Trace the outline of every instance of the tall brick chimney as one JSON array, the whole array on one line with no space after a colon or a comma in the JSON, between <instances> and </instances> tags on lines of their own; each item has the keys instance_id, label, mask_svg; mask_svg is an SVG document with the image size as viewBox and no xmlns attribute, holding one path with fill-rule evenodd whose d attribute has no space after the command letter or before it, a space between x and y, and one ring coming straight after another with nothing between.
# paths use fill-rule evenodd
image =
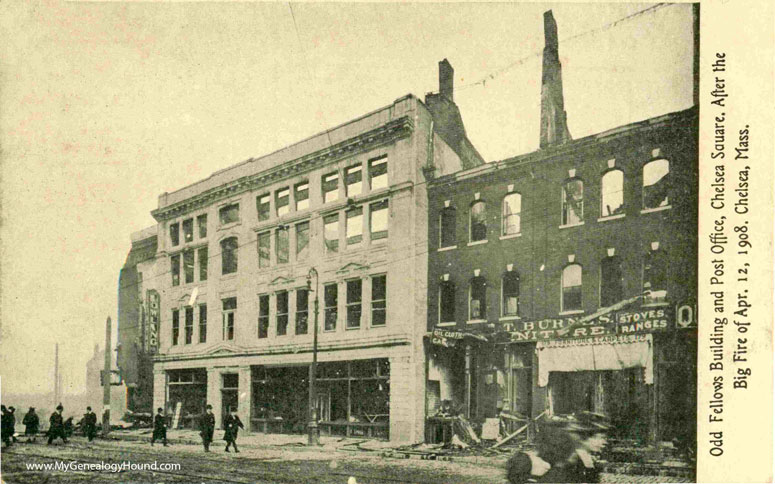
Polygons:
<instances>
[{"instance_id":1,"label":"tall brick chimney","mask_svg":"<svg viewBox=\"0 0 775 484\"><path fill-rule=\"evenodd\" d=\"M540 148L543 148L564 143L572 139L567 126L566 113L564 109L564 104L561 71L561 65L559 60L558 47L557 26L551 10L544 12L545 47L543 53L543 63L541 97L540 140Z\"/></svg>"},{"instance_id":2,"label":"tall brick chimney","mask_svg":"<svg viewBox=\"0 0 775 484\"><path fill-rule=\"evenodd\" d=\"M454 77L454 70L453 68L446 58L439 62L439 93L450 101L453 101Z\"/></svg>"}]
</instances>

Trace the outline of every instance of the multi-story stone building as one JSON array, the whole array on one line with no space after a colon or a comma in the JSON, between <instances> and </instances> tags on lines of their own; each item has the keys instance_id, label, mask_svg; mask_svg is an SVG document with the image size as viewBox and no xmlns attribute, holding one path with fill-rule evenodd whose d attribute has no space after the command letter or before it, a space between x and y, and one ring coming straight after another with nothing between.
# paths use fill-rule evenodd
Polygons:
<instances>
[{"instance_id":1,"label":"multi-story stone building","mask_svg":"<svg viewBox=\"0 0 775 484\"><path fill-rule=\"evenodd\" d=\"M554 19L548 11L545 17L546 47L544 51L540 150L436 178L429 183L429 239L428 328L432 332L428 358L427 411L431 417L445 399L478 422L507 413L522 419L587 410L610 414L621 436L650 440L694 441L696 382L696 347L698 152L697 108L637 122L572 141L566 124Z\"/></svg>"},{"instance_id":2,"label":"multi-story stone building","mask_svg":"<svg viewBox=\"0 0 775 484\"><path fill-rule=\"evenodd\" d=\"M308 419L308 367L312 359L313 320L319 316L317 391L314 397L323 433L387 437L394 441L422 441L424 418L424 339L427 323L427 177L442 176L482 164L482 159L466 137L460 114L452 98L453 71L446 59L439 64L440 93L427 95L425 103L410 95L366 115L268 155L226 168L195 184L161 196L153 215L158 222L157 271L160 302L159 348L153 366L153 407L180 408L181 421L187 425L211 403L219 425L224 411L234 407L252 430L270 432L304 432Z\"/></svg>"}]
</instances>

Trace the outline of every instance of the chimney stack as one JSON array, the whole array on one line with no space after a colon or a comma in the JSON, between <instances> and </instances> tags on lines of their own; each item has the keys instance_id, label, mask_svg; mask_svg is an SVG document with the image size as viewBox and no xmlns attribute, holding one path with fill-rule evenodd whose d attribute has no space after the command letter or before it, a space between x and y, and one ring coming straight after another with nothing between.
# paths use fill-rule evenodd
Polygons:
<instances>
[{"instance_id":1,"label":"chimney stack","mask_svg":"<svg viewBox=\"0 0 775 484\"><path fill-rule=\"evenodd\" d=\"M543 63L541 97L540 140L540 149L564 143L572 139L567 127L566 113L564 109L564 104L561 71L561 65L559 60L558 47L557 25L550 9L544 13L545 47L543 53Z\"/></svg>"},{"instance_id":2,"label":"chimney stack","mask_svg":"<svg viewBox=\"0 0 775 484\"><path fill-rule=\"evenodd\" d=\"M439 91L442 96L450 101L453 101L454 69L453 68L446 58L439 62Z\"/></svg>"}]
</instances>

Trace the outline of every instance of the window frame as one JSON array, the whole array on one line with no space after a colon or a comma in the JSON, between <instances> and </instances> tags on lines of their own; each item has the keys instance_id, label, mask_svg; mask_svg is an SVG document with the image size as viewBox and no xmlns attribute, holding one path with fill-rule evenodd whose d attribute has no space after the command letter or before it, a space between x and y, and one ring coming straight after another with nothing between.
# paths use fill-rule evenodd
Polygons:
<instances>
[{"instance_id":1,"label":"window frame","mask_svg":"<svg viewBox=\"0 0 775 484\"><path fill-rule=\"evenodd\" d=\"M479 199L471 203L469 207L469 243L475 243L488 240L487 213L487 203L483 200ZM474 207L482 205L481 216L482 222L476 225L482 225L483 235L481 238L474 238L474 214Z\"/></svg>"},{"instance_id":2,"label":"window frame","mask_svg":"<svg viewBox=\"0 0 775 484\"><path fill-rule=\"evenodd\" d=\"M207 228L208 214L204 212L203 214L199 214L196 218L197 227L198 231L198 235L201 240L207 237L207 232L208 226Z\"/></svg>"},{"instance_id":3,"label":"window frame","mask_svg":"<svg viewBox=\"0 0 775 484\"><path fill-rule=\"evenodd\" d=\"M615 167L607 170L601 175L600 190L600 218L616 217L626 214L624 195L625 175L623 170ZM613 193L620 193L621 203L617 209L612 213L606 213L606 196ZM620 177L619 184L619 190L617 191L606 190L606 180L613 176L617 171Z\"/></svg>"},{"instance_id":4,"label":"window frame","mask_svg":"<svg viewBox=\"0 0 775 484\"><path fill-rule=\"evenodd\" d=\"M443 207L439 214L439 248L449 248L457 246L457 209L452 206L447 207ZM445 213L452 213L452 222L450 238L453 243L445 245L445 237L444 237L446 225L444 223L445 217Z\"/></svg>"},{"instance_id":5,"label":"window frame","mask_svg":"<svg viewBox=\"0 0 775 484\"><path fill-rule=\"evenodd\" d=\"M257 339L264 339L268 338L270 321L270 294L262 294L258 296L259 300L258 308L257 335Z\"/></svg>"},{"instance_id":6,"label":"window frame","mask_svg":"<svg viewBox=\"0 0 775 484\"><path fill-rule=\"evenodd\" d=\"M204 247L199 247L196 251L198 256L196 256L199 268L199 282L207 281L208 277L208 268L209 252L207 246L202 246Z\"/></svg>"},{"instance_id":7,"label":"window frame","mask_svg":"<svg viewBox=\"0 0 775 484\"><path fill-rule=\"evenodd\" d=\"M241 219L240 216L240 206L239 202L231 202L223 205L219 207L218 212L218 217L219 223L221 227L239 223ZM236 218L233 220L224 220L227 214L231 213L236 213Z\"/></svg>"},{"instance_id":8,"label":"window frame","mask_svg":"<svg viewBox=\"0 0 775 484\"><path fill-rule=\"evenodd\" d=\"M268 221L271 217L271 201L272 197L270 193L264 193L256 197L257 217L259 222Z\"/></svg>"},{"instance_id":9,"label":"window frame","mask_svg":"<svg viewBox=\"0 0 775 484\"><path fill-rule=\"evenodd\" d=\"M185 218L181 223L181 229L183 237L183 244L189 243L194 241L194 218Z\"/></svg>"},{"instance_id":10,"label":"window frame","mask_svg":"<svg viewBox=\"0 0 775 484\"><path fill-rule=\"evenodd\" d=\"M236 236L232 236L223 239L220 241L221 251L221 267L222 271L221 274L223 276L237 273L239 265L238 260L238 252L239 248L238 239ZM231 254L231 259L229 259L229 254ZM233 242L233 247L230 246Z\"/></svg>"},{"instance_id":11,"label":"window frame","mask_svg":"<svg viewBox=\"0 0 775 484\"><path fill-rule=\"evenodd\" d=\"M296 211L300 211L307 210L310 206L310 188L309 181L303 181L294 185L294 203ZM300 205L300 203L300 202L305 202Z\"/></svg>"},{"instance_id":12,"label":"window frame","mask_svg":"<svg viewBox=\"0 0 775 484\"><path fill-rule=\"evenodd\" d=\"M487 321L487 281L482 275L471 278L469 285L468 306L468 316L469 321ZM478 316L474 316L473 307L475 283L481 286L482 290L482 295L480 301L479 312Z\"/></svg>"},{"instance_id":13,"label":"window frame","mask_svg":"<svg viewBox=\"0 0 775 484\"><path fill-rule=\"evenodd\" d=\"M338 320L338 300L339 302L338 292L339 286L337 282L322 285L324 288L324 326L323 331L328 332L336 331ZM330 304L329 296L330 294L328 290L329 288L333 288L333 304ZM329 322L333 322L333 323L329 328ZM329 317L333 314L333 318Z\"/></svg>"},{"instance_id":14,"label":"window frame","mask_svg":"<svg viewBox=\"0 0 775 484\"><path fill-rule=\"evenodd\" d=\"M310 249L310 223L308 219L295 224L295 260L298 262L308 260ZM306 244L302 247L300 247L300 241L304 239L306 237ZM304 237L300 237L300 234L304 234Z\"/></svg>"},{"instance_id":15,"label":"window frame","mask_svg":"<svg viewBox=\"0 0 775 484\"><path fill-rule=\"evenodd\" d=\"M616 255L611 256L607 256L601 259L599 273L600 273L599 282L599 307L601 308L608 307L624 299L624 272L622 268L622 261L620 257ZM608 264L615 264L618 269L619 276L618 278L619 298L614 297L612 302L607 302L603 300L609 298L604 289L606 281L605 275L605 271Z\"/></svg>"},{"instance_id":16,"label":"window frame","mask_svg":"<svg viewBox=\"0 0 775 484\"><path fill-rule=\"evenodd\" d=\"M289 314L290 309L289 298L289 291L285 290L275 292L275 298L276 302L275 307L276 336L285 336L288 334ZM282 295L284 298L284 312L281 312L281 307L280 303Z\"/></svg>"},{"instance_id":17,"label":"window frame","mask_svg":"<svg viewBox=\"0 0 775 484\"><path fill-rule=\"evenodd\" d=\"M195 282L195 277L196 273L195 268L196 260L195 255L195 251L192 249L187 249L182 252L183 274L183 280L184 284L190 284Z\"/></svg>"},{"instance_id":18,"label":"window frame","mask_svg":"<svg viewBox=\"0 0 775 484\"><path fill-rule=\"evenodd\" d=\"M222 341L234 341L236 334L236 321L237 301L236 297L221 298L222 306ZM233 307L227 307L227 301L229 306L233 299Z\"/></svg>"},{"instance_id":19,"label":"window frame","mask_svg":"<svg viewBox=\"0 0 775 484\"><path fill-rule=\"evenodd\" d=\"M369 159L367 164L368 168L369 188L371 191L380 190L385 188L389 188L388 167L388 155L385 154L378 157ZM374 180L380 177L384 177L384 186L375 186ZM373 173L377 166L381 171L383 163L384 165L384 173L375 176Z\"/></svg>"},{"instance_id":20,"label":"window frame","mask_svg":"<svg viewBox=\"0 0 775 484\"><path fill-rule=\"evenodd\" d=\"M389 211L389 199L383 199L369 204L369 232L371 241L380 240L388 238L389 232L389 220L390 216ZM374 214L384 211L385 222L385 226L384 230L374 230Z\"/></svg>"},{"instance_id":21,"label":"window frame","mask_svg":"<svg viewBox=\"0 0 775 484\"><path fill-rule=\"evenodd\" d=\"M522 196L520 192L513 191L504 195L501 206L501 236L506 237L515 236L521 234L521 224L522 202ZM509 198L515 196L518 201L519 207L519 211L515 213L505 214L507 201ZM516 232L506 232L507 224L507 220L515 216L517 220L516 227Z\"/></svg>"},{"instance_id":22,"label":"window frame","mask_svg":"<svg viewBox=\"0 0 775 484\"><path fill-rule=\"evenodd\" d=\"M363 167L361 163L349 166L344 169L344 180L346 197L351 198L357 197L363 195L364 191L363 182ZM358 188L357 193L354 193L353 189L356 185ZM351 182L351 178L358 178L357 181Z\"/></svg>"},{"instance_id":23,"label":"window frame","mask_svg":"<svg viewBox=\"0 0 775 484\"><path fill-rule=\"evenodd\" d=\"M337 211L337 213L330 214L323 217L324 229L324 245L326 254L334 254L339 252L339 246L341 234L340 231L340 215ZM336 239L329 239L327 229L330 225L336 228Z\"/></svg>"},{"instance_id":24,"label":"window frame","mask_svg":"<svg viewBox=\"0 0 775 484\"><path fill-rule=\"evenodd\" d=\"M363 213L364 211L362 206L355 207L352 207L345 211L345 241L347 247L359 245L363 243L363 222L364 218ZM350 228L353 227L353 236L350 235ZM350 220L357 219L357 224Z\"/></svg>"},{"instance_id":25,"label":"window frame","mask_svg":"<svg viewBox=\"0 0 775 484\"><path fill-rule=\"evenodd\" d=\"M271 267L271 243L272 235L271 231L267 230L268 231L260 232L257 236L258 268L266 268ZM266 249L265 258L262 254L262 248ZM265 247L261 243L265 241L266 243Z\"/></svg>"},{"instance_id":26,"label":"window frame","mask_svg":"<svg viewBox=\"0 0 775 484\"><path fill-rule=\"evenodd\" d=\"M371 276L371 327L385 327L387 324L387 305L388 297L387 293L388 289L387 284L387 274L380 274ZM378 279L383 279L384 293L382 298L376 298L375 293L375 281ZM380 325L374 322L378 319L374 316L381 313L381 317L383 321Z\"/></svg>"},{"instance_id":27,"label":"window frame","mask_svg":"<svg viewBox=\"0 0 775 484\"><path fill-rule=\"evenodd\" d=\"M346 314L345 329L350 330L360 329L362 325L363 315L363 281L360 277L356 279L350 279L345 281L346 291L346 297L345 301L346 305ZM349 296L356 293L350 291L350 284L358 284L359 299L351 301ZM352 324L355 320L354 316L357 312L357 325ZM353 317L351 320L351 313L352 312Z\"/></svg>"},{"instance_id":28,"label":"window frame","mask_svg":"<svg viewBox=\"0 0 775 484\"><path fill-rule=\"evenodd\" d=\"M306 335L309 331L309 290L305 288L296 289L295 300L296 305L295 312L295 323L294 327L296 335ZM306 299L306 304L301 305L301 299ZM299 331L302 327L301 323L303 320L303 331ZM305 298L300 298L301 294L305 294Z\"/></svg>"},{"instance_id":29,"label":"window frame","mask_svg":"<svg viewBox=\"0 0 775 484\"><path fill-rule=\"evenodd\" d=\"M520 309L521 277L518 271L513 270L511 271L506 271L501 278L501 317L520 318ZM506 311L508 306L507 299L513 293L507 293L507 281L516 279L516 311L512 314Z\"/></svg>"},{"instance_id":30,"label":"window frame","mask_svg":"<svg viewBox=\"0 0 775 484\"><path fill-rule=\"evenodd\" d=\"M203 303L198 305L199 319L198 323L199 323L198 329L199 331L198 339L198 343L206 343L207 339L207 303Z\"/></svg>"},{"instance_id":31,"label":"window frame","mask_svg":"<svg viewBox=\"0 0 775 484\"><path fill-rule=\"evenodd\" d=\"M583 312L583 266L577 262L573 262L564 266L561 273L561 313L574 312ZM578 267L580 284L576 286L565 286L566 271L572 267ZM566 289L570 290L570 289L578 288L579 300L578 308L568 308L566 301Z\"/></svg>"},{"instance_id":32,"label":"window frame","mask_svg":"<svg viewBox=\"0 0 775 484\"><path fill-rule=\"evenodd\" d=\"M643 301L643 306L658 306L667 305L669 302L668 298L669 294L669 261L667 252L661 247L655 250L649 250L645 253L642 262L641 286L645 294L647 282L649 285L649 291L653 293L655 291L665 291L664 297L659 298L653 298L654 295L644 296ZM662 281L663 288L655 288L651 280L654 277L652 276L646 281L647 263L651 262L650 266L653 267L655 259L660 262L659 272L661 272ZM648 270L653 272L653 269Z\"/></svg>"},{"instance_id":33,"label":"window frame","mask_svg":"<svg viewBox=\"0 0 775 484\"><path fill-rule=\"evenodd\" d=\"M275 260L277 265L286 264L290 263L290 231L288 226L280 226L275 229ZM282 254L283 249L286 253Z\"/></svg>"},{"instance_id":34,"label":"window frame","mask_svg":"<svg viewBox=\"0 0 775 484\"><path fill-rule=\"evenodd\" d=\"M194 320L194 308L191 306L186 306L184 309L184 344L187 345L193 344Z\"/></svg>"},{"instance_id":35,"label":"window frame","mask_svg":"<svg viewBox=\"0 0 775 484\"><path fill-rule=\"evenodd\" d=\"M579 177L575 177L564 180L561 189L561 227L580 225L584 223L584 190L585 188L583 179ZM570 220L570 210L571 206L567 200L567 188L570 184L581 183L580 214L575 214L578 219L572 222Z\"/></svg>"},{"instance_id":36,"label":"window frame","mask_svg":"<svg viewBox=\"0 0 775 484\"><path fill-rule=\"evenodd\" d=\"M641 171L641 207L643 211L658 210L670 207L670 192L669 188L671 172L671 164L668 158L661 157L652 159L643 164ZM664 189L666 193L663 201L655 206L651 206L646 203L647 193L646 189L654 186L663 180L664 180L665 185ZM647 186L646 183L646 168L660 162L665 162L667 165L667 172L658 180Z\"/></svg>"},{"instance_id":37,"label":"window frame","mask_svg":"<svg viewBox=\"0 0 775 484\"><path fill-rule=\"evenodd\" d=\"M180 310L177 308L172 309L171 332L171 345L175 346L179 345L180 341Z\"/></svg>"},{"instance_id":38,"label":"window frame","mask_svg":"<svg viewBox=\"0 0 775 484\"><path fill-rule=\"evenodd\" d=\"M456 284L452 281L440 281L438 293L438 324L445 325L456 324ZM445 291L450 291L451 295L450 300L451 304L445 304L445 300L444 295ZM444 317L445 311L450 311L452 317L451 320L446 321Z\"/></svg>"},{"instance_id":39,"label":"window frame","mask_svg":"<svg viewBox=\"0 0 775 484\"><path fill-rule=\"evenodd\" d=\"M323 202L325 204L334 202L339 200L339 172L337 171L325 174L321 176L321 190ZM333 198L329 199L329 194L333 194ZM326 188L333 185L333 188L329 190Z\"/></svg>"},{"instance_id":40,"label":"window frame","mask_svg":"<svg viewBox=\"0 0 775 484\"><path fill-rule=\"evenodd\" d=\"M169 238L171 247L175 247L180 245L180 225L178 221L173 223L169 224Z\"/></svg>"}]
</instances>

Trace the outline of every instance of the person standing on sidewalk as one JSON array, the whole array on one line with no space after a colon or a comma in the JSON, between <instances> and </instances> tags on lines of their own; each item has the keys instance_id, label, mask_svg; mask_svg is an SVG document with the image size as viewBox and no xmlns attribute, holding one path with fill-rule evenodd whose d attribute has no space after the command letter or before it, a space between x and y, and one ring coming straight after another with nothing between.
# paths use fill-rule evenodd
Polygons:
<instances>
[{"instance_id":1,"label":"person standing on sidewalk","mask_svg":"<svg viewBox=\"0 0 775 484\"><path fill-rule=\"evenodd\" d=\"M96 415L92 410L90 406L87 407L87 412L84 416L83 421L83 425L84 433L90 443L92 441L96 435L97 431L96 427L97 423L97 419Z\"/></svg>"},{"instance_id":2,"label":"person standing on sidewalk","mask_svg":"<svg viewBox=\"0 0 775 484\"><path fill-rule=\"evenodd\" d=\"M212 441L215 428L215 416L212 411L212 406L208 404L206 407L206 411L200 419L200 432L205 452L209 452L209 447Z\"/></svg>"},{"instance_id":3,"label":"person standing on sidewalk","mask_svg":"<svg viewBox=\"0 0 775 484\"><path fill-rule=\"evenodd\" d=\"M35 411L35 407L30 407L28 413L24 417L22 422L25 427L25 436L27 436L27 442L35 442L37 434L39 430L39 418Z\"/></svg>"},{"instance_id":4,"label":"person standing on sidewalk","mask_svg":"<svg viewBox=\"0 0 775 484\"><path fill-rule=\"evenodd\" d=\"M223 438L227 443L224 451L229 452L229 447L233 445L235 453L239 453L239 451L236 442L238 434L240 428L244 429L244 426L236 413L236 409L231 409L231 410L224 420L225 433Z\"/></svg>"},{"instance_id":5,"label":"person standing on sidewalk","mask_svg":"<svg viewBox=\"0 0 775 484\"><path fill-rule=\"evenodd\" d=\"M62 415L63 407L60 403L56 408L56 411L50 416L50 424L48 432L48 440L47 445L51 444L55 438L61 438L64 443L68 443L65 431L64 423Z\"/></svg>"},{"instance_id":6,"label":"person standing on sidewalk","mask_svg":"<svg viewBox=\"0 0 775 484\"><path fill-rule=\"evenodd\" d=\"M2 441L4 443L9 447L12 445L13 441L12 437L13 433L11 422L11 419L13 416L7 408L3 404L1 409L2 413L1 427Z\"/></svg>"},{"instance_id":7,"label":"person standing on sidewalk","mask_svg":"<svg viewBox=\"0 0 775 484\"><path fill-rule=\"evenodd\" d=\"M167 447L168 446L167 439L167 428L166 417L163 413L163 409L161 407L157 409L157 414L154 418L154 427L153 434L151 440L151 444L153 447L155 440L162 440L164 446Z\"/></svg>"}]
</instances>

